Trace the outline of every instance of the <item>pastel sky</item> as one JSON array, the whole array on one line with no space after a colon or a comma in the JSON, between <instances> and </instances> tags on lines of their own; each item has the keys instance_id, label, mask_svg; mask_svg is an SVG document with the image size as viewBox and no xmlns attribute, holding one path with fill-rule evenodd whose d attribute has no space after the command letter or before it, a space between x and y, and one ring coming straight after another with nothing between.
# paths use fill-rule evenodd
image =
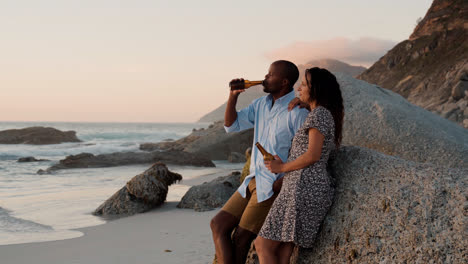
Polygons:
<instances>
[{"instance_id":1,"label":"pastel sky","mask_svg":"<svg viewBox=\"0 0 468 264\"><path fill-rule=\"evenodd\" d=\"M216 108L227 99L229 80L239 77L254 80L262 79L272 61L285 58L299 64L312 59L328 57L339 59L352 64L369 66L397 43L408 38L415 26L418 18L424 16L432 1L426 0L332 0L328 1L304 0L277 1L167 0L134 0L130 1L108 0L0 0L0 121L182 122L195 122L206 113Z\"/></svg>"}]
</instances>

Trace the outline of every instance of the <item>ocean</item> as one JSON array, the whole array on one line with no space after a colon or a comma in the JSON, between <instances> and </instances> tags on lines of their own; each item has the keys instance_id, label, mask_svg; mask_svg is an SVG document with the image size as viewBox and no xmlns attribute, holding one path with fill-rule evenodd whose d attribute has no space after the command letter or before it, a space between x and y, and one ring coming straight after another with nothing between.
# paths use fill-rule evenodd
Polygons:
<instances>
[{"instance_id":1,"label":"ocean","mask_svg":"<svg viewBox=\"0 0 468 264\"><path fill-rule=\"evenodd\" d=\"M73 130L77 132L77 137L83 141L79 143L65 143L54 145L10 145L0 144L0 245L57 240L79 237L84 234L74 229L103 224L106 221L91 214L98 206L123 186L131 178L147 169L150 165L137 165L102 168L61 170L49 175L40 175L36 173L39 169L45 169L67 156L86 152L94 154L101 154L115 152L139 151L139 144L147 142L157 142L169 139L177 140L191 133L193 128L208 127L209 123L75 123L53 122L0 122L0 130L40 126L53 127L63 131ZM179 173L186 179L242 168L242 164L232 164L225 161L214 161L216 168L207 168L167 165L170 170ZM182 184L170 185L167 201L179 201L190 187ZM17 159L31 155L38 159L46 159L50 161L19 163Z\"/></svg>"}]
</instances>

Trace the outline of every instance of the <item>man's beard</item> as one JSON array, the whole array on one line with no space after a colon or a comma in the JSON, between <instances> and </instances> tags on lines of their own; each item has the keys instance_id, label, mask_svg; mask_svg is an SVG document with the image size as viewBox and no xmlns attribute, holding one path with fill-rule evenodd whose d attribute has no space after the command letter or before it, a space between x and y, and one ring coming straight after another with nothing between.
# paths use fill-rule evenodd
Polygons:
<instances>
[{"instance_id":1,"label":"man's beard","mask_svg":"<svg viewBox=\"0 0 468 264\"><path fill-rule=\"evenodd\" d=\"M264 91L266 93L272 93L272 90L268 87L269 86L264 84L263 92Z\"/></svg>"}]
</instances>

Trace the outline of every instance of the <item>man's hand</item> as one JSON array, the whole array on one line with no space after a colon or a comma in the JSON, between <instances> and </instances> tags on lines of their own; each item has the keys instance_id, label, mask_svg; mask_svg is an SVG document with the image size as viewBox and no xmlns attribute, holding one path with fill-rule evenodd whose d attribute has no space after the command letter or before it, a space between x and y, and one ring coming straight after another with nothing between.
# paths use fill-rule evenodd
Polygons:
<instances>
[{"instance_id":1,"label":"man's hand","mask_svg":"<svg viewBox=\"0 0 468 264\"><path fill-rule=\"evenodd\" d=\"M237 97L240 93L245 92L245 89L235 90L231 90L230 88L230 98L231 96L235 96ZM232 79L230 83L242 81L244 81L244 79L240 78L242 79Z\"/></svg>"},{"instance_id":2,"label":"man's hand","mask_svg":"<svg viewBox=\"0 0 468 264\"><path fill-rule=\"evenodd\" d=\"M236 107L237 101L239 94L245 91L244 89L240 90L230 90L229 98L228 99L226 109L225 111L224 124L226 127L230 127L235 121L237 118L237 114ZM233 79L230 83L234 82L244 80L242 79Z\"/></svg>"},{"instance_id":3,"label":"man's hand","mask_svg":"<svg viewBox=\"0 0 468 264\"><path fill-rule=\"evenodd\" d=\"M288 105L288 111L290 111L295 108L293 107L299 106L299 108L305 108L309 110L310 112L310 106L308 104L301 101L300 100L300 99L296 97L297 98L292 99Z\"/></svg>"}]
</instances>

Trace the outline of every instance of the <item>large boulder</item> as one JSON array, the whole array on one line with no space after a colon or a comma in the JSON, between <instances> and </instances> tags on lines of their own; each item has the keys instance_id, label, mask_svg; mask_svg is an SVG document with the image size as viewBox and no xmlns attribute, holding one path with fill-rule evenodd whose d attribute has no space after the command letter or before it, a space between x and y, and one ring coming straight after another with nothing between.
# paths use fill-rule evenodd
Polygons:
<instances>
[{"instance_id":1,"label":"large boulder","mask_svg":"<svg viewBox=\"0 0 468 264\"><path fill-rule=\"evenodd\" d=\"M169 164L190 166L211 167L215 167L214 163L210 160L193 154L181 151L168 151L160 152L157 151L153 152L118 152L114 153L97 155L97 156L90 153L83 153L76 155L71 155L62 160L57 164L50 167L46 170L40 170L36 173L42 174L64 169L81 168L96 168L140 164L150 164L156 162L161 162Z\"/></svg>"},{"instance_id":2,"label":"large boulder","mask_svg":"<svg viewBox=\"0 0 468 264\"><path fill-rule=\"evenodd\" d=\"M418 162L426 162L448 167L468 167L468 131L458 125L409 102L399 94L372 84L353 78L347 74L335 73L340 84L344 99L345 113L343 132L343 144L360 146L374 149L387 154ZM226 135L221 122L216 122L212 128L196 131L189 136L174 142L165 142L153 144L141 145L141 149L182 149L189 152L208 155L211 159L227 159L231 152L244 152L246 148L252 146L253 134L252 130Z\"/></svg>"},{"instance_id":3,"label":"large boulder","mask_svg":"<svg viewBox=\"0 0 468 264\"><path fill-rule=\"evenodd\" d=\"M296 263L441 263L465 263L468 252L468 240L466 240L467 203L468 191L467 180L468 168L444 168L429 164L416 163L383 154L369 149L357 147L342 147L330 165L336 182L336 191L334 203L325 220L313 248L309 249L299 248L293 258ZM252 258L246 263L256 263L255 254L251 253Z\"/></svg>"},{"instance_id":4,"label":"large boulder","mask_svg":"<svg viewBox=\"0 0 468 264\"><path fill-rule=\"evenodd\" d=\"M206 182L200 185L195 186L191 187L183 197L180 202L177 206L179 208L190 208L196 211L205 211L212 210L219 207L223 206L227 201L234 193L240 185L240 172L234 172L229 175L223 177L219 177L209 182Z\"/></svg>"},{"instance_id":5,"label":"large boulder","mask_svg":"<svg viewBox=\"0 0 468 264\"><path fill-rule=\"evenodd\" d=\"M161 163L156 163L142 173L134 177L123 187L96 209L93 213L94 215L105 216L123 216L136 214L145 212L162 204L166 199L168 191L168 186L178 181L182 180L182 175L169 171L165 164Z\"/></svg>"},{"instance_id":6,"label":"large boulder","mask_svg":"<svg viewBox=\"0 0 468 264\"><path fill-rule=\"evenodd\" d=\"M244 131L233 133L226 133L222 120L215 123L206 129L195 130L188 136L173 142L145 143L140 145L140 149L145 151L164 150L174 150L183 151L206 157L213 160L227 160L229 156L232 152L244 153L247 148L252 146L253 142L253 129L249 129Z\"/></svg>"},{"instance_id":7,"label":"large boulder","mask_svg":"<svg viewBox=\"0 0 468 264\"><path fill-rule=\"evenodd\" d=\"M413 103L443 116L468 128L468 32L467 28L468 6L468 0L434 0L426 15L417 25L409 39L398 44L367 70L358 77L363 80L397 92Z\"/></svg>"},{"instance_id":8,"label":"large boulder","mask_svg":"<svg viewBox=\"0 0 468 264\"><path fill-rule=\"evenodd\" d=\"M0 131L0 144L26 144L39 145L54 144L58 144L66 142L82 142L76 136L76 131L65 131L65 132L49 127L28 127L30 128L18 129L13 129Z\"/></svg>"},{"instance_id":9,"label":"large boulder","mask_svg":"<svg viewBox=\"0 0 468 264\"><path fill-rule=\"evenodd\" d=\"M429 162L440 166L457 167L468 167L468 130L467 130L452 122L410 103L399 94L351 77L345 74L335 73L340 83L344 100L345 118L343 129L343 144L359 146L374 149L386 154L418 162Z\"/></svg>"}]
</instances>

